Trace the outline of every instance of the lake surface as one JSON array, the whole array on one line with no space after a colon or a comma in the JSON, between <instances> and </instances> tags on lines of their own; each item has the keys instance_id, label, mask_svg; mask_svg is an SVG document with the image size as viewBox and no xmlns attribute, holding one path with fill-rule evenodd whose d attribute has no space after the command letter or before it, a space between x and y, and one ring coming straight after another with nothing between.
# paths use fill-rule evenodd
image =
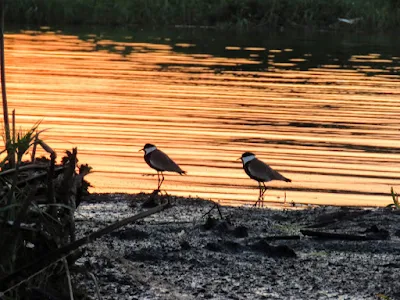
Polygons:
<instances>
[{"instance_id":1,"label":"lake surface","mask_svg":"<svg viewBox=\"0 0 400 300\"><path fill-rule=\"evenodd\" d=\"M385 205L391 203L390 186L399 191L400 131L400 43L398 38L387 36L364 37L360 35L316 34L235 34L201 30L173 29L166 31L115 31L91 28L85 32L68 29L57 30L43 28L39 30L10 31L6 35L6 71L9 111L16 110L17 126L25 130L41 119L40 129L48 129L40 135L61 157L64 150L77 146L80 163L88 163L96 171L87 177L93 186L91 192L151 192L157 185L156 173L147 166L139 149L146 143L153 143L170 155L189 175L166 174L163 186L170 194L203 197L231 204L251 203L258 198L257 183L246 176L238 159L244 151L250 151L292 180L292 183L273 182L264 199L272 204L286 202L343 205Z\"/></svg>"}]
</instances>

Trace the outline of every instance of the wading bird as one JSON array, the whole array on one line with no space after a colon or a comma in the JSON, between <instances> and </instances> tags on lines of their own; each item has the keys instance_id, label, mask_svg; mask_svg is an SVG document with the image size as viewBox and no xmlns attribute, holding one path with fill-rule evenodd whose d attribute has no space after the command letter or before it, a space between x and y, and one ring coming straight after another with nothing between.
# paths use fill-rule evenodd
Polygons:
<instances>
[{"instance_id":1,"label":"wading bird","mask_svg":"<svg viewBox=\"0 0 400 300\"><path fill-rule=\"evenodd\" d=\"M181 175L186 174L186 171L184 171L166 154L162 151L158 149L155 145L147 143L141 151L144 151L144 158L146 162L149 166L157 171L158 181L158 186L157 190L159 190L164 180L163 172L166 171L179 173Z\"/></svg>"},{"instance_id":2,"label":"wading bird","mask_svg":"<svg viewBox=\"0 0 400 300\"><path fill-rule=\"evenodd\" d=\"M255 154L250 152L246 152L242 154L241 159L243 164L243 168L247 175L252 179L257 181L259 185L259 197L257 201L254 205L255 207L259 202L259 207L263 206L264 198L264 194L267 189L265 183L274 180L279 180L287 182L291 182L291 180L285 177L278 172L274 170L268 165L262 161L256 158Z\"/></svg>"}]
</instances>

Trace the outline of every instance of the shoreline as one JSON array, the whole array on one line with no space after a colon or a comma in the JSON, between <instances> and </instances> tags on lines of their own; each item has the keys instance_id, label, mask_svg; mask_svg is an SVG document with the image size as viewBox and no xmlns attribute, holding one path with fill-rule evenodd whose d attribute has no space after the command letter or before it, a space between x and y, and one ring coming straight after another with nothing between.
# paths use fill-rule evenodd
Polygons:
<instances>
[{"instance_id":1,"label":"shoreline","mask_svg":"<svg viewBox=\"0 0 400 300\"><path fill-rule=\"evenodd\" d=\"M301 202L288 202L284 203L283 201L265 201L263 209L275 209L279 210L290 209L307 209L328 207L341 208L368 209L383 209L388 207L394 205L391 199L389 197L387 205L351 205L329 204L320 204ZM95 203L108 202L112 198L119 197L123 198L125 197L138 199L142 200L148 197L151 193L142 192L136 193L104 192L101 193L91 192L89 196L84 200L88 203ZM257 200L251 201L238 201L235 204L235 200L229 201L221 201L210 199L205 199L200 197L168 195L175 198L184 199L188 201L203 201L218 204L223 207L229 207L240 208L238 207L255 208L254 204Z\"/></svg>"},{"instance_id":2,"label":"shoreline","mask_svg":"<svg viewBox=\"0 0 400 300\"><path fill-rule=\"evenodd\" d=\"M211 201L170 196L172 207L136 223L128 225L113 232L86 246L84 254L77 262L96 276L103 299L292 299L379 299L378 294L394 299L399 296L400 284L396 279L400 262L395 250L400 248L400 235L397 228L400 217L399 211L382 208L363 210L359 208L335 207L320 207L301 210L276 210L247 207L220 207L225 220L220 219L216 210L212 211L210 216L203 217L212 207ZM150 194L133 195L119 194L114 196L92 195L90 200L82 202L76 213L77 236L100 229L105 225L145 210L141 206ZM77 281L93 295L95 286L91 280L76 277ZM306 235L308 230L333 234L334 238L323 239ZM348 240L351 236L365 240ZM341 234L341 239L334 234Z\"/></svg>"}]
</instances>

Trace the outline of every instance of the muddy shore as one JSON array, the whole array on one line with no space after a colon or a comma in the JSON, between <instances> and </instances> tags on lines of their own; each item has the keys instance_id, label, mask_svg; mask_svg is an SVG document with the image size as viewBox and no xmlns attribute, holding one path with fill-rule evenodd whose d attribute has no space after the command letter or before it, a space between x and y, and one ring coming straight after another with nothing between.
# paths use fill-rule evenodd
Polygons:
<instances>
[{"instance_id":1,"label":"muddy shore","mask_svg":"<svg viewBox=\"0 0 400 300\"><path fill-rule=\"evenodd\" d=\"M204 216L214 206L211 201L170 197L171 207L161 212L108 234L86 246L84 255L77 261L97 277L101 299L400 299L400 284L398 278L400 267L400 211L384 208L315 207L306 209L264 209L249 207L221 207L222 220L216 208ZM93 194L81 203L76 213L76 225L78 236L82 236L146 209L141 206L149 195L107 194ZM90 278L76 277L79 281L95 299L95 285Z\"/></svg>"}]
</instances>

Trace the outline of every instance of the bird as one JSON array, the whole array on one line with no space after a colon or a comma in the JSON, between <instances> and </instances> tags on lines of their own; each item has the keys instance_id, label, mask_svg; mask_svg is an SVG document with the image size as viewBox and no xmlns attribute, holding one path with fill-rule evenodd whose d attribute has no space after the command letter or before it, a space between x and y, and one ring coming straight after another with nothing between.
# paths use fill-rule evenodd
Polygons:
<instances>
[{"instance_id":1,"label":"bird","mask_svg":"<svg viewBox=\"0 0 400 300\"><path fill-rule=\"evenodd\" d=\"M186 171L183 171L167 154L160 150L153 144L148 143L139 151L144 151L144 159L149 166L157 171L158 181L158 186L157 190L159 191L162 184L164 180L163 172L166 171L179 173L181 175L186 174Z\"/></svg>"},{"instance_id":2,"label":"bird","mask_svg":"<svg viewBox=\"0 0 400 300\"><path fill-rule=\"evenodd\" d=\"M257 203L259 203L259 206L263 205L264 198L264 194L267 189L265 183L274 180L279 180L287 182L291 182L291 179L289 179L284 176L277 171L273 169L267 164L257 158L254 153L250 152L244 152L240 158L243 164L243 168L247 175L252 179L257 181L259 185L259 197L254 206L257 206Z\"/></svg>"}]
</instances>

